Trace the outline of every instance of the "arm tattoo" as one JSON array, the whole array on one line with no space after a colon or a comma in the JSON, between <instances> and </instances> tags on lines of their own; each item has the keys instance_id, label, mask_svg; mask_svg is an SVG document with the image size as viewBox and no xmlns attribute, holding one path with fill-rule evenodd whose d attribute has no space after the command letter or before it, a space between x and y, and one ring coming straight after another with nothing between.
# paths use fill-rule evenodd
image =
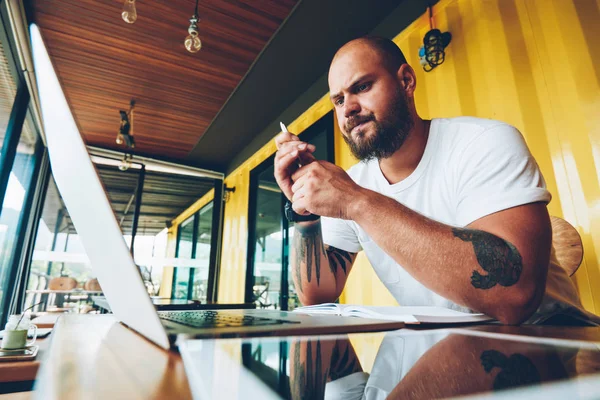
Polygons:
<instances>
[{"instance_id":1,"label":"arm tattoo","mask_svg":"<svg viewBox=\"0 0 600 400\"><path fill-rule=\"evenodd\" d=\"M297 282L300 287L300 291L302 291L301 268L301 262L305 260L307 281L311 283L312 277L313 265L314 263L317 286L320 282L321 255L325 255L325 251L322 238L320 221L308 226L295 225L295 234L293 239L295 251L296 273Z\"/></svg>"},{"instance_id":2,"label":"arm tattoo","mask_svg":"<svg viewBox=\"0 0 600 400\"><path fill-rule=\"evenodd\" d=\"M481 363L486 373L490 373L495 367L501 369L494 380L493 387L494 390L499 390L537 383L541 383L541 378L539 372L530 359L523 355L518 353L513 354L509 357L495 350L485 350L480 357Z\"/></svg>"},{"instance_id":3,"label":"arm tattoo","mask_svg":"<svg viewBox=\"0 0 600 400\"><path fill-rule=\"evenodd\" d=\"M340 266L346 275L347 271L348 263L352 263L352 258L349 252L330 246L326 245L325 248L329 262L331 272L335 275L337 271L339 265Z\"/></svg>"},{"instance_id":4,"label":"arm tattoo","mask_svg":"<svg viewBox=\"0 0 600 400\"><path fill-rule=\"evenodd\" d=\"M292 399L310 399L323 398L325 387L327 371L322 371L322 358L320 341L316 340L316 353L313 357L312 350L313 341L309 340L306 343L306 360L303 365L300 360L301 345L299 340L295 345L294 364L294 372L290 382L291 390Z\"/></svg>"},{"instance_id":5,"label":"arm tattoo","mask_svg":"<svg viewBox=\"0 0 600 400\"><path fill-rule=\"evenodd\" d=\"M465 242L472 242L475 254L478 262L482 269L489 274L483 275L474 269L471 279L472 286L479 289L488 289L493 287L497 284L505 287L514 285L519 280L522 270L522 258L516 247L510 243L492 234L478 230L473 230L452 228L453 235Z\"/></svg>"}]
</instances>

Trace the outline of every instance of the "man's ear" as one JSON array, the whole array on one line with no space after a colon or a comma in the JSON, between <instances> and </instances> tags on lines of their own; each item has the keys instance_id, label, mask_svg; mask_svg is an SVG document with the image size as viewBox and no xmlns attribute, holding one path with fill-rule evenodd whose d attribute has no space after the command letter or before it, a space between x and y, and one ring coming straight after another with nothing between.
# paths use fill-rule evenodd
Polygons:
<instances>
[{"instance_id":1,"label":"man's ear","mask_svg":"<svg viewBox=\"0 0 600 400\"><path fill-rule=\"evenodd\" d=\"M398 79L405 92L408 97L413 97L416 87L416 76L414 70L409 64L405 63L399 67L397 74Z\"/></svg>"}]
</instances>

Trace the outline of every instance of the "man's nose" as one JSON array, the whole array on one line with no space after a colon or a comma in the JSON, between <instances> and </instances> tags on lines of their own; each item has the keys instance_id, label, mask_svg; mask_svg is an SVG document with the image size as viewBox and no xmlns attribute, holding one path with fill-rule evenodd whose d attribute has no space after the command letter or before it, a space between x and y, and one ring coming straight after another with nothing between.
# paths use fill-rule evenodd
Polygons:
<instances>
[{"instance_id":1,"label":"man's nose","mask_svg":"<svg viewBox=\"0 0 600 400\"><path fill-rule=\"evenodd\" d=\"M344 106L344 116L347 118L354 115L358 114L360 111L360 105L353 96L349 96L345 101Z\"/></svg>"}]
</instances>

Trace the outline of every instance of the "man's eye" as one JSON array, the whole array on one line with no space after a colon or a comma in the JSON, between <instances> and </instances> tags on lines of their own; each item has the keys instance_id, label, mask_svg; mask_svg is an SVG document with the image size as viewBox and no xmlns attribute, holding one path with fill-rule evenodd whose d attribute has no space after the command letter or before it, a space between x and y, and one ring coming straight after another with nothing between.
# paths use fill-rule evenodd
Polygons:
<instances>
[{"instance_id":1,"label":"man's eye","mask_svg":"<svg viewBox=\"0 0 600 400\"><path fill-rule=\"evenodd\" d=\"M344 101L344 99L342 98L338 98L335 100L335 104L338 105L342 105Z\"/></svg>"},{"instance_id":2,"label":"man's eye","mask_svg":"<svg viewBox=\"0 0 600 400\"><path fill-rule=\"evenodd\" d=\"M357 91L360 92L362 92L368 89L369 88L369 84L365 83L363 84L362 84L357 87Z\"/></svg>"}]
</instances>

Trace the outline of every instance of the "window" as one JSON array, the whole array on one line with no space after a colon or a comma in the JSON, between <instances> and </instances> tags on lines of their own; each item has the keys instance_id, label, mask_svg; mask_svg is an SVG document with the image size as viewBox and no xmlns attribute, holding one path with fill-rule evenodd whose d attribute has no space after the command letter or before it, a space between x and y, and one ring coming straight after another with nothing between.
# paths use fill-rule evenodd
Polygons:
<instances>
[{"instance_id":1,"label":"window","mask_svg":"<svg viewBox=\"0 0 600 400\"><path fill-rule=\"evenodd\" d=\"M184 221L178 228L178 236L176 254L176 258L187 259L192 259L193 257L195 221L196 215L193 216ZM190 288L190 268L188 267L181 266L174 269L172 298L177 299L187 299L191 297Z\"/></svg>"},{"instance_id":2,"label":"window","mask_svg":"<svg viewBox=\"0 0 600 400\"><path fill-rule=\"evenodd\" d=\"M36 178L35 172L37 159L41 156L41 151L36 152L38 136L31 118L28 112L21 132L4 197L0 218L0 304L2 304L3 315L0 315L0 320L4 321L7 305L15 291L16 270L21 253L23 242L23 230L26 226L30 211L27 201L31 196L31 191Z\"/></svg>"},{"instance_id":3,"label":"window","mask_svg":"<svg viewBox=\"0 0 600 400\"><path fill-rule=\"evenodd\" d=\"M174 269L172 294L172 298L176 299L199 300L203 303L207 302L211 246L212 237L213 205L212 201L182 223L178 229L176 256L182 263Z\"/></svg>"},{"instance_id":4,"label":"window","mask_svg":"<svg viewBox=\"0 0 600 400\"><path fill-rule=\"evenodd\" d=\"M7 127L17 90L15 82L10 72L8 65L8 61L5 54L2 42L0 42L0 151L5 137Z\"/></svg>"},{"instance_id":5,"label":"window","mask_svg":"<svg viewBox=\"0 0 600 400\"><path fill-rule=\"evenodd\" d=\"M39 220L26 288L25 307L40 303L34 310L41 311L53 306L58 305L50 300L48 295L38 292L47 288L50 280L57 277L72 277L83 286L85 282L95 277L93 273L82 244L54 181L53 177L50 177L41 216ZM75 302L72 307L83 305ZM58 301L62 307L62 297Z\"/></svg>"},{"instance_id":6,"label":"window","mask_svg":"<svg viewBox=\"0 0 600 400\"><path fill-rule=\"evenodd\" d=\"M299 305L298 297L295 292L292 277L288 270L288 260L290 252L290 245L294 232L293 223L288 223L283 214L283 208L285 199L274 178L274 155L256 167L250 174L249 234L247 268L245 302L253 302L260 308L291 310ZM326 160L333 162L333 113L329 113L322 118L301 134L300 139L315 145L317 149L314 154L317 159Z\"/></svg>"}]
</instances>

